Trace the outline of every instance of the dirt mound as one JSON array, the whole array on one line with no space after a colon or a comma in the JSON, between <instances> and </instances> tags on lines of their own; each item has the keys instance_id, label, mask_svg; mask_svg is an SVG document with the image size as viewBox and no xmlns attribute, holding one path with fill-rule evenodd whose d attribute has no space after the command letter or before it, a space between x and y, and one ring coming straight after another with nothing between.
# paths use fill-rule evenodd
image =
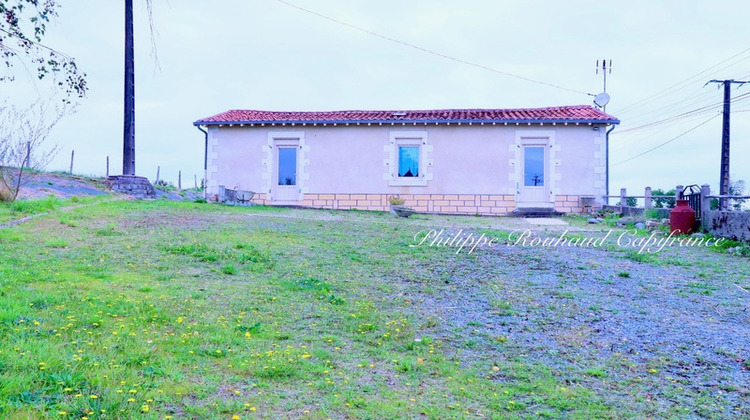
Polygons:
<instances>
[{"instance_id":1,"label":"dirt mound","mask_svg":"<svg viewBox=\"0 0 750 420\"><path fill-rule=\"evenodd\" d=\"M82 196L103 195L108 193L104 184L104 178L95 178L56 173L34 172L24 174L24 180L20 189L18 198L23 199L29 199L42 198L52 195L61 198L69 198L73 196Z\"/></svg>"},{"instance_id":2,"label":"dirt mound","mask_svg":"<svg viewBox=\"0 0 750 420\"><path fill-rule=\"evenodd\" d=\"M95 196L113 193L107 189L104 182L107 178L99 178L74 175L56 172L26 172L18 197L20 199L33 199L44 198L52 195L62 199L73 197ZM202 191L192 189L178 191L174 187L164 188L155 185L158 200L163 199L174 201L191 201L202 198Z\"/></svg>"}]
</instances>

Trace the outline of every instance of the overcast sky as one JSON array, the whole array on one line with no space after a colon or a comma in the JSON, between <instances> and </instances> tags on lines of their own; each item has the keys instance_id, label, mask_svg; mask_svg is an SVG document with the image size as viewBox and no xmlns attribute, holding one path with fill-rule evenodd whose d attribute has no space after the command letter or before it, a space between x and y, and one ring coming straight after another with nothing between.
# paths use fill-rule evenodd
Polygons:
<instances>
[{"instance_id":1,"label":"overcast sky","mask_svg":"<svg viewBox=\"0 0 750 420\"><path fill-rule=\"evenodd\" d=\"M602 91L602 77L594 73L596 59L608 58L614 62L607 89L612 99L606 111L623 121L611 135L611 192L616 194L621 186L640 194L645 186L669 189L678 184L718 184L722 93L715 85L703 86L709 79L750 79L750 26L745 1L603 1L377 0L293 0L289 2L354 26L451 57L564 88L559 89L464 64L398 44L291 7L277 0L207 1L154 0L154 19L160 71L151 55L145 0L136 0L136 172L153 180L160 164L162 178L176 182L178 169L183 171L183 185L192 186L193 176L202 177L203 136L191 122L230 109L293 110L482 108L509 108L591 104L593 98L580 92L597 94ZM111 157L112 173L122 172L123 1L110 0L61 0L60 16L49 29L45 43L76 58L80 68L87 72L90 91L74 115L66 118L48 140L62 147L49 169L67 169L72 149L76 152L74 172L104 176L106 155ZM750 180L750 101L750 84L733 89L732 140L732 178ZM28 75L0 87L16 103L48 90L49 85L41 82L31 89ZM637 158L618 164L693 129L689 133ZM687 112L711 106L698 113Z\"/></svg>"}]
</instances>

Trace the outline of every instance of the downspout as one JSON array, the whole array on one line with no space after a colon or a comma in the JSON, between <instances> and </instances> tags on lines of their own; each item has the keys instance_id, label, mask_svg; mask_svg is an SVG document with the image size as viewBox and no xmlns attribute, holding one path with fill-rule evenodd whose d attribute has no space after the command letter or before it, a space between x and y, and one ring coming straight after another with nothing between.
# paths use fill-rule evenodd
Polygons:
<instances>
[{"instance_id":1,"label":"downspout","mask_svg":"<svg viewBox=\"0 0 750 420\"><path fill-rule=\"evenodd\" d=\"M207 177L207 158L208 138L208 134L207 130L205 130L199 125L195 125L199 130L204 133L204 165L203 198L207 200L207 186L208 182Z\"/></svg>"},{"instance_id":2,"label":"downspout","mask_svg":"<svg viewBox=\"0 0 750 420\"><path fill-rule=\"evenodd\" d=\"M609 202L610 189L609 188L610 184L609 179L610 181L610 168L609 145L609 136L612 131L616 128L616 124L612 124L612 127L608 130L607 130L605 135L606 139L606 177L605 184L606 198L605 202L608 206Z\"/></svg>"}]
</instances>

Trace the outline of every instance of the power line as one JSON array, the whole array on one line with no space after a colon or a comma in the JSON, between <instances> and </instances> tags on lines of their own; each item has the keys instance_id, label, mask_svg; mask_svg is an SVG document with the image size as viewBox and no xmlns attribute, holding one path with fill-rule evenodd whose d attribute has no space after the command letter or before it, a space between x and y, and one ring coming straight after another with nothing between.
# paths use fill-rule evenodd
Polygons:
<instances>
[{"instance_id":1,"label":"power line","mask_svg":"<svg viewBox=\"0 0 750 420\"><path fill-rule=\"evenodd\" d=\"M422 47L384 35L369 30L352 24L341 21L320 13L288 2L284 0L275 0L287 6L324 19L337 24L366 33L373 36L439 57L470 66L503 75L546 86L570 92L591 96L596 96L593 94L578 90L566 88L558 85L533 79L515 74L495 69L490 67L454 57Z\"/></svg>"},{"instance_id":2,"label":"power line","mask_svg":"<svg viewBox=\"0 0 750 420\"><path fill-rule=\"evenodd\" d=\"M711 71L715 68L745 53L750 52L750 47L702 71L679 82L656 93L621 109L619 112L621 114L646 104L682 89L687 86L682 87L670 92L675 88L694 79L702 77L704 73ZM750 55L737 61L716 71L723 70L749 58L750 58Z\"/></svg>"},{"instance_id":3,"label":"power line","mask_svg":"<svg viewBox=\"0 0 750 420\"><path fill-rule=\"evenodd\" d=\"M680 120L680 126L676 127L668 124L652 127L646 132L627 133L623 136L638 135L634 138L620 137L612 144L612 149L618 151L618 154L623 153L631 154L635 150L645 147L651 147L654 143L654 139L659 139L668 138L676 134L674 129L683 130L691 125L701 121L706 118L703 113L691 115Z\"/></svg>"},{"instance_id":4,"label":"power line","mask_svg":"<svg viewBox=\"0 0 750 420\"><path fill-rule=\"evenodd\" d=\"M665 119L660 120L634 127L622 130L620 130L613 134L621 135L621 134L655 126L672 122L691 116L705 113L722 106L724 102L719 102L688 111ZM745 97L750 96L750 92L738 96L730 101L734 103L749 99Z\"/></svg>"},{"instance_id":5,"label":"power line","mask_svg":"<svg viewBox=\"0 0 750 420\"><path fill-rule=\"evenodd\" d=\"M644 152L632 157L622 161L616 163L611 165L611 167L619 165L627 162L642 156L655 150L680 138L689 133L706 124L721 114L716 114L710 118L686 131L674 137L669 140L658 145Z\"/></svg>"}]
</instances>

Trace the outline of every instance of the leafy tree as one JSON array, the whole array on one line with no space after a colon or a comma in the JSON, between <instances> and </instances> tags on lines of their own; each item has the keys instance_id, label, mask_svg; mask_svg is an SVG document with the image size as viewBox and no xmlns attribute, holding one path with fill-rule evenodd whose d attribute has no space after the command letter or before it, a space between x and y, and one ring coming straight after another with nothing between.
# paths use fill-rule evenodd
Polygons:
<instances>
[{"instance_id":1,"label":"leafy tree","mask_svg":"<svg viewBox=\"0 0 750 420\"><path fill-rule=\"evenodd\" d=\"M20 62L24 66L22 58L28 58L36 68L37 78L42 79L50 76L56 81L57 85L65 91L68 97L73 96L84 97L87 90L86 75L80 71L73 58L48 46L42 44L50 19L56 17L59 5L57 0L0 0L0 56L4 62L8 73L0 74L0 81L11 81L15 78L9 70Z\"/></svg>"},{"instance_id":2,"label":"leafy tree","mask_svg":"<svg viewBox=\"0 0 750 420\"><path fill-rule=\"evenodd\" d=\"M730 179L729 191L729 195L740 196L744 195L746 184L744 180L733 181ZM729 208L737 211L742 210L742 206L748 199L730 199L728 204ZM711 200L711 209L714 210L718 209L719 205L719 200L715 198Z\"/></svg>"},{"instance_id":3,"label":"leafy tree","mask_svg":"<svg viewBox=\"0 0 750 420\"><path fill-rule=\"evenodd\" d=\"M676 204L676 198L672 198L654 197L653 200L655 208L674 208ZM652 190L652 196L668 196L675 197L676 193L675 188L665 192L661 189Z\"/></svg>"}]
</instances>

